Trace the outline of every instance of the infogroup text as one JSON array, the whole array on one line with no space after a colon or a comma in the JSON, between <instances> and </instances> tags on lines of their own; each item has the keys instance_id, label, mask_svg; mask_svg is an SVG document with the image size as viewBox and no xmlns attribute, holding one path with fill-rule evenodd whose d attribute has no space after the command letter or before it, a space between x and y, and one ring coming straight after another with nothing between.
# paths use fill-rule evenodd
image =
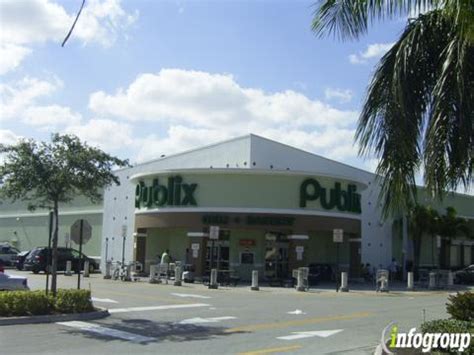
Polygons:
<instances>
[{"instance_id":1,"label":"infogroup text","mask_svg":"<svg viewBox=\"0 0 474 355\"><path fill-rule=\"evenodd\" d=\"M469 347L471 340L471 333L417 333L415 328L411 328L409 332L407 333L398 332L398 327L395 325L391 327L389 349L383 349L387 351L385 352L392 353L389 351L398 348L414 348L418 349L421 348L422 352L426 353L434 349L439 349L439 348L462 352Z\"/></svg>"}]
</instances>

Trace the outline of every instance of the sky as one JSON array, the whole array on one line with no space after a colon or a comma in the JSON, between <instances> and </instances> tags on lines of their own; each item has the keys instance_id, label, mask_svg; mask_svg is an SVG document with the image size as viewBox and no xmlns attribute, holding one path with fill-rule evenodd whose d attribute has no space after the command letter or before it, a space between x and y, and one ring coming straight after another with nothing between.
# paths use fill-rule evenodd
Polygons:
<instances>
[{"instance_id":1,"label":"sky","mask_svg":"<svg viewBox=\"0 0 474 355\"><path fill-rule=\"evenodd\" d=\"M378 61L398 37L406 23L406 18L374 24L366 35L356 41L341 41L334 37L318 38L310 29L315 0L217 0L213 1L141 0L86 0L86 5L68 42L61 46L79 8L82 0L0 0L0 143L11 144L22 138L48 140L52 132L73 133L89 143L121 158L129 158L132 164L250 133L256 134L371 171L378 162L374 157L359 158L354 134L367 86Z\"/></svg>"}]
</instances>

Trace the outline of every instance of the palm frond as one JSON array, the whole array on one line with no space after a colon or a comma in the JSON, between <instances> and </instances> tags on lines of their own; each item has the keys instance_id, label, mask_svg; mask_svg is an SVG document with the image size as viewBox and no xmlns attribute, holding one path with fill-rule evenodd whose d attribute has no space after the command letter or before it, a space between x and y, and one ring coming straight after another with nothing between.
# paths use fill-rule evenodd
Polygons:
<instances>
[{"instance_id":1,"label":"palm frond","mask_svg":"<svg viewBox=\"0 0 474 355\"><path fill-rule=\"evenodd\" d=\"M356 135L361 154L375 153L380 159L376 172L383 177L381 198L384 202L384 214L398 213L407 209L410 204L415 204L416 196L415 175L423 160L422 140L424 131L427 124L432 92L436 84L436 73L440 65L440 56L447 44L446 34L451 30L451 25L440 9L420 16L408 25L401 37L381 60L369 87L367 97L359 119Z\"/></svg>"},{"instance_id":2,"label":"palm frond","mask_svg":"<svg viewBox=\"0 0 474 355\"><path fill-rule=\"evenodd\" d=\"M453 31L449 37L449 42L442 54L442 66L433 91L432 109L430 113L430 120L425 139L425 182L432 196L443 196L443 192L449 189L454 189L461 184L467 189L472 184L472 175L473 159L472 154L474 143L473 133L474 121L474 47L471 42L463 37L461 31Z\"/></svg>"},{"instance_id":3,"label":"palm frond","mask_svg":"<svg viewBox=\"0 0 474 355\"><path fill-rule=\"evenodd\" d=\"M362 34L366 33L369 25L374 21L409 15L413 13L419 13L431 9L435 9L444 6L447 0L328 0L322 1L316 2L316 8L314 12L312 24L312 30L319 36L323 36L327 34L333 34L343 39L350 39L357 38Z\"/></svg>"}]
</instances>

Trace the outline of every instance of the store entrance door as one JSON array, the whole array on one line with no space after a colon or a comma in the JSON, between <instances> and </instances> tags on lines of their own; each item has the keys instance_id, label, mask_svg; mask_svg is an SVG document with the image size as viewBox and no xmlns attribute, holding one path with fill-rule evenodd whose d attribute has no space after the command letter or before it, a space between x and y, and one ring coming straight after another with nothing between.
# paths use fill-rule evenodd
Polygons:
<instances>
[{"instance_id":1,"label":"store entrance door","mask_svg":"<svg viewBox=\"0 0 474 355\"><path fill-rule=\"evenodd\" d=\"M219 270L229 270L229 261L230 255L229 240L218 240L213 242L209 239L207 242L205 266L206 273L209 273L212 268L215 268ZM211 256L211 251L212 253L212 259ZM212 266L211 263L211 258L212 260Z\"/></svg>"},{"instance_id":2,"label":"store entrance door","mask_svg":"<svg viewBox=\"0 0 474 355\"><path fill-rule=\"evenodd\" d=\"M289 257L289 242L286 236L280 235L267 235L266 238L265 265L265 277L272 279L286 279L291 276L289 272L289 265L288 261Z\"/></svg>"}]
</instances>

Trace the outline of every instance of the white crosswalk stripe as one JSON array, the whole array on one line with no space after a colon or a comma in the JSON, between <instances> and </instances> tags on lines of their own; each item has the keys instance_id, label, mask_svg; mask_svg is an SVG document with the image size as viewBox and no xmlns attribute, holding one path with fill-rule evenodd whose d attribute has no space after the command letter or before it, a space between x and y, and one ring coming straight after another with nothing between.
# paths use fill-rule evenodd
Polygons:
<instances>
[{"instance_id":1,"label":"white crosswalk stripe","mask_svg":"<svg viewBox=\"0 0 474 355\"><path fill-rule=\"evenodd\" d=\"M187 298L195 298L204 299L208 299L212 298L210 296L206 296L194 294L188 294L176 293L172 293L170 294L178 297Z\"/></svg>"},{"instance_id":2,"label":"white crosswalk stripe","mask_svg":"<svg viewBox=\"0 0 474 355\"><path fill-rule=\"evenodd\" d=\"M184 320L179 322L179 324L191 324L210 323L216 323L225 320L229 320L236 319L236 317L230 316L224 316L220 317L202 318L198 317Z\"/></svg>"},{"instance_id":3,"label":"white crosswalk stripe","mask_svg":"<svg viewBox=\"0 0 474 355\"><path fill-rule=\"evenodd\" d=\"M209 304L197 303L195 304L189 304L169 305L155 306L139 307L119 308L115 308L109 309L109 313L123 313L132 312L151 311L158 310L177 309L181 309L201 307L206 307L210 306Z\"/></svg>"},{"instance_id":4,"label":"white crosswalk stripe","mask_svg":"<svg viewBox=\"0 0 474 355\"><path fill-rule=\"evenodd\" d=\"M128 341L141 343L142 342L147 342L154 341L156 338L148 337L132 333L110 328L91 323L79 321L70 321L68 322L58 322L57 324L78 329L82 331L90 332L106 336L123 339Z\"/></svg>"}]
</instances>

